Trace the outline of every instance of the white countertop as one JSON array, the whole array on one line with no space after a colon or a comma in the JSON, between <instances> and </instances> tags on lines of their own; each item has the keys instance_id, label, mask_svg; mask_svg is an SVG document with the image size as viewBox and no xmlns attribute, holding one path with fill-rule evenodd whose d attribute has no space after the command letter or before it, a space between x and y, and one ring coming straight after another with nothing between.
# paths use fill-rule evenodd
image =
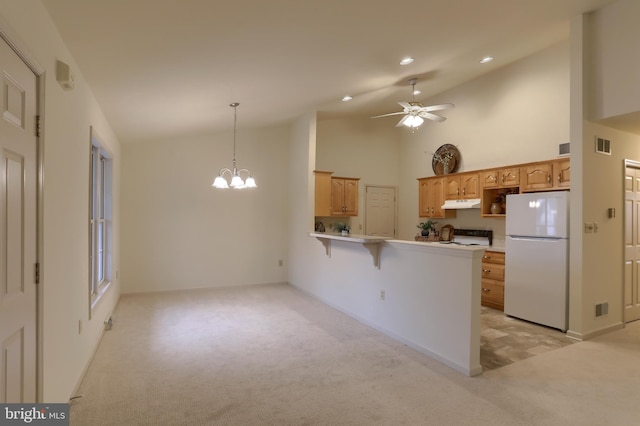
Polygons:
<instances>
[{"instance_id":1,"label":"white countertop","mask_svg":"<svg viewBox=\"0 0 640 426\"><path fill-rule=\"evenodd\" d=\"M392 238L372 236L363 235L355 234L350 234L346 236L336 233L326 233L311 232L309 235L313 237L320 238L352 242L368 244L380 243L384 241L391 240Z\"/></svg>"}]
</instances>

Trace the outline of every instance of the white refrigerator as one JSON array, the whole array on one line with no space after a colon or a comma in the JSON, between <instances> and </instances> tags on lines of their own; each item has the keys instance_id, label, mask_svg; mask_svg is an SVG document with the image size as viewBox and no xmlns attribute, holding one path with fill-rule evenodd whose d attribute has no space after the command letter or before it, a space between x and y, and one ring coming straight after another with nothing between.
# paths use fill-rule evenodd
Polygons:
<instances>
[{"instance_id":1,"label":"white refrigerator","mask_svg":"<svg viewBox=\"0 0 640 426\"><path fill-rule=\"evenodd\" d=\"M506 201L505 279L504 290L504 312L508 315L565 331L568 327L568 303L569 193L564 191L507 195Z\"/></svg>"}]
</instances>

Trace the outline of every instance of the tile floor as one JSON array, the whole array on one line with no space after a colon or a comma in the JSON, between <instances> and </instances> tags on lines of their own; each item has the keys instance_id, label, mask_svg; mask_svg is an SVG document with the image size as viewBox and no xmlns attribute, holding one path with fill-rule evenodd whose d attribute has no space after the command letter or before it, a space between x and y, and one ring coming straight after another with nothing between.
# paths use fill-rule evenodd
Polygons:
<instances>
[{"instance_id":1,"label":"tile floor","mask_svg":"<svg viewBox=\"0 0 640 426\"><path fill-rule=\"evenodd\" d=\"M576 342L559 330L531 323L507 316L501 311L482 306L481 311L481 345L480 362L485 371L495 369L529 357L568 345Z\"/></svg>"}]
</instances>

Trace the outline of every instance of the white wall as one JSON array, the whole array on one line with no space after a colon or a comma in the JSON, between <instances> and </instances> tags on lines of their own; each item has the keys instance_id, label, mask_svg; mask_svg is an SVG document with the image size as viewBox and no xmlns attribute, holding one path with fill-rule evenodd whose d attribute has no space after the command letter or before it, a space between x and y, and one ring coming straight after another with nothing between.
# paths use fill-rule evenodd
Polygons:
<instances>
[{"instance_id":1,"label":"white wall","mask_svg":"<svg viewBox=\"0 0 640 426\"><path fill-rule=\"evenodd\" d=\"M315 170L332 171L335 176L360 178L359 185L359 215L349 219L353 233L363 233L365 210L365 185L399 186L400 151L399 134L395 128L383 122L367 118L361 118L318 120L317 127L316 163ZM337 218L332 222L343 222L345 218ZM333 221L325 220L325 225Z\"/></svg>"},{"instance_id":2,"label":"white wall","mask_svg":"<svg viewBox=\"0 0 640 426\"><path fill-rule=\"evenodd\" d=\"M589 110L592 120L608 118L640 111L640 57L637 53L638 48L637 42L640 37L640 28L637 23L640 15L640 3L636 0L619 0L591 14L590 35L589 41L592 55L589 65L589 72L593 73L595 84L589 88L593 98L593 102L590 106Z\"/></svg>"},{"instance_id":3,"label":"white wall","mask_svg":"<svg viewBox=\"0 0 640 426\"><path fill-rule=\"evenodd\" d=\"M572 118L572 132L581 137L581 146L576 158L579 162L575 174L572 166L572 247L580 245L572 249L570 328L569 334L582 338L589 338L623 325L623 301L624 254L623 247L624 217L624 159L640 160L640 136L601 125L583 118L591 115L597 119L639 112L640 79L637 74L640 67L635 40L640 33L636 23L640 5L637 1L619 0L585 17L575 20L571 38L575 42L572 82L580 82L582 87L575 87L582 97L584 115ZM611 139L612 153L611 157L594 153L595 136ZM598 222L600 231L596 234L582 233L583 222ZM609 314L595 318L595 304L609 302ZM618 212L615 219L608 219L607 210L610 206ZM573 184L574 176L578 184Z\"/></svg>"},{"instance_id":4,"label":"white wall","mask_svg":"<svg viewBox=\"0 0 640 426\"><path fill-rule=\"evenodd\" d=\"M582 315L581 320L582 326L578 331L588 336L621 323L623 319L624 243L624 159L640 161L640 136L620 131L585 121L584 128L584 142L583 165L585 172L583 178L584 191L583 196L582 211L584 222L597 222L599 226L599 233L583 234L582 293L580 303ZM612 156L596 154L593 147L595 135L611 140ZM595 304L609 302L609 315L595 318ZM608 217L608 208L615 208L617 213L614 219Z\"/></svg>"},{"instance_id":5,"label":"white wall","mask_svg":"<svg viewBox=\"0 0 640 426\"><path fill-rule=\"evenodd\" d=\"M123 145L123 174L122 202L125 213L122 219L122 291L126 293L171 290L281 282L286 281L288 216L287 211L288 196L287 185L289 157L288 149L290 136L288 125L254 130L238 128L236 157L239 168L249 168L259 187L254 190L220 190L210 187L220 168L232 166L233 133L208 134L182 139Z\"/></svg>"},{"instance_id":6,"label":"white wall","mask_svg":"<svg viewBox=\"0 0 640 426\"><path fill-rule=\"evenodd\" d=\"M103 329L103 322L107 314L113 310L119 296L119 282L116 278L110 290L101 301L90 321L88 288L89 268L88 238L89 152L90 145L89 128L93 125L113 157L114 173L114 264L117 272L119 265L119 227L120 145L99 107L80 70L69 53L43 6L36 0L11 1L0 0L0 25L11 32L46 71L43 130L44 152L43 244L40 250L42 257L42 282L40 286L41 378L39 400L47 402L67 402L77 384L95 349ZM55 79L56 58L69 64L75 75L76 85L74 91L63 91Z\"/></svg>"}]
</instances>

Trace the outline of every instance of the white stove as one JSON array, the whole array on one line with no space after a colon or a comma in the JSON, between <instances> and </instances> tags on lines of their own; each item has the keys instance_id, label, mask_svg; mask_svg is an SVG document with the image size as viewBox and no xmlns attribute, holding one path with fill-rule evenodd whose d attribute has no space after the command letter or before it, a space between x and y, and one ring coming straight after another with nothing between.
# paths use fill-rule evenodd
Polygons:
<instances>
[{"instance_id":1,"label":"white stove","mask_svg":"<svg viewBox=\"0 0 640 426\"><path fill-rule=\"evenodd\" d=\"M480 230L458 229L454 229L454 235L453 239L450 243L469 246L473 245L484 246L489 246L492 244L493 234L493 230Z\"/></svg>"}]
</instances>

